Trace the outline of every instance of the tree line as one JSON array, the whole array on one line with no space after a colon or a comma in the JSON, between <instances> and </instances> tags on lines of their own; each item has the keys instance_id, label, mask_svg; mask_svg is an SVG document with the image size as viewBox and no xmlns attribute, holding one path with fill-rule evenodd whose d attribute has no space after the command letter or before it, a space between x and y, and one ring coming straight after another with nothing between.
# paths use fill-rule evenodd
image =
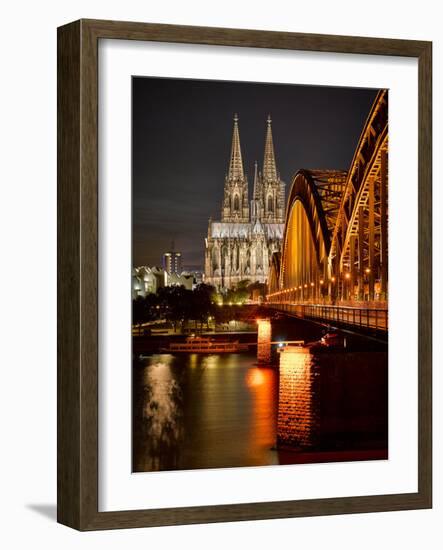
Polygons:
<instances>
[{"instance_id":1,"label":"tree line","mask_svg":"<svg viewBox=\"0 0 443 550\"><path fill-rule=\"evenodd\" d=\"M187 289L183 286L170 286L159 288L156 293L148 293L145 297L139 296L133 300L133 307L132 316L134 325L140 325L147 322L159 320L164 320L171 323L175 328L186 321L193 320L202 323L208 323L208 319L212 317L218 321L224 322L238 317L237 309L247 300L253 296L264 295L266 288L258 283L251 284L247 281L242 281L235 287L219 293L213 286L202 283L198 285L192 290ZM233 306L227 310L219 307L223 305Z\"/></svg>"}]
</instances>

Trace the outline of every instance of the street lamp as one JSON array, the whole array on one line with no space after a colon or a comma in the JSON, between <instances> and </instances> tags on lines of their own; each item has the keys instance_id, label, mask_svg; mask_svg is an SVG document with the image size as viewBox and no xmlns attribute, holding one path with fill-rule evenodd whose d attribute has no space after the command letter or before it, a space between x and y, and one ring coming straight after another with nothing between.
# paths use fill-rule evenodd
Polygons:
<instances>
[{"instance_id":1,"label":"street lamp","mask_svg":"<svg viewBox=\"0 0 443 550\"><path fill-rule=\"evenodd\" d=\"M349 284L344 287L344 297L347 301L349 299L350 293L350 286ZM351 276L352 275L348 272L346 272L345 275L345 280L349 283Z\"/></svg>"},{"instance_id":2,"label":"street lamp","mask_svg":"<svg viewBox=\"0 0 443 550\"><path fill-rule=\"evenodd\" d=\"M324 295L324 291L323 287L324 283L324 279L320 279L319 282L320 287L319 290L319 297L321 301L323 301Z\"/></svg>"}]
</instances>

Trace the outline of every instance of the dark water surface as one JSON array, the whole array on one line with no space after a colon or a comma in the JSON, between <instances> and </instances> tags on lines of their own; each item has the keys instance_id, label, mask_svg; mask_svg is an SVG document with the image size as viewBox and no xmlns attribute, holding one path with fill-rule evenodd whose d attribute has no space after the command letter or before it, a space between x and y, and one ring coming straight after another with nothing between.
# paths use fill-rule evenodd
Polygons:
<instances>
[{"instance_id":1,"label":"dark water surface","mask_svg":"<svg viewBox=\"0 0 443 550\"><path fill-rule=\"evenodd\" d=\"M252 466L365 458L387 458L387 352L316 353L304 347L298 353L285 353L277 358L275 367L258 367L255 354L200 355L196 354L177 355L159 354L135 361L133 367L133 471L147 471Z\"/></svg>"}]
</instances>

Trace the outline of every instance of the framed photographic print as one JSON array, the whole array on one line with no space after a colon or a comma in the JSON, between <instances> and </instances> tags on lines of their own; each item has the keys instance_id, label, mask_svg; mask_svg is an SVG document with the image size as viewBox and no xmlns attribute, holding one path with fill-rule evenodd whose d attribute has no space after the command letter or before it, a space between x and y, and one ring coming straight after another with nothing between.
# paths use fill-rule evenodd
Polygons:
<instances>
[{"instance_id":1,"label":"framed photographic print","mask_svg":"<svg viewBox=\"0 0 443 550\"><path fill-rule=\"evenodd\" d=\"M87 530L429 508L432 502L431 401L431 42L83 20L60 27L58 33L58 521L76 529Z\"/></svg>"}]
</instances>

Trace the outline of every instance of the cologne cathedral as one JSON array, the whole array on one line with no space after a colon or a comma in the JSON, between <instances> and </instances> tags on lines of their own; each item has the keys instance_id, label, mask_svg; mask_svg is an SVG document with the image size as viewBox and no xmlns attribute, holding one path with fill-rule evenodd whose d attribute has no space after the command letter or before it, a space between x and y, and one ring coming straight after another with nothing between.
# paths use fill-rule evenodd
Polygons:
<instances>
[{"instance_id":1,"label":"cologne cathedral","mask_svg":"<svg viewBox=\"0 0 443 550\"><path fill-rule=\"evenodd\" d=\"M235 114L233 131L231 153L228 172L225 179L220 221L209 220L208 232L205 242L205 282L220 288L231 288L241 281L246 280L263 283L267 282L270 260L273 253L280 251L283 235L285 211L285 184L280 178L276 164L270 115L267 121L263 166L260 172L255 161L252 201L249 198L248 180L244 171L240 142L238 118Z\"/></svg>"}]
</instances>

